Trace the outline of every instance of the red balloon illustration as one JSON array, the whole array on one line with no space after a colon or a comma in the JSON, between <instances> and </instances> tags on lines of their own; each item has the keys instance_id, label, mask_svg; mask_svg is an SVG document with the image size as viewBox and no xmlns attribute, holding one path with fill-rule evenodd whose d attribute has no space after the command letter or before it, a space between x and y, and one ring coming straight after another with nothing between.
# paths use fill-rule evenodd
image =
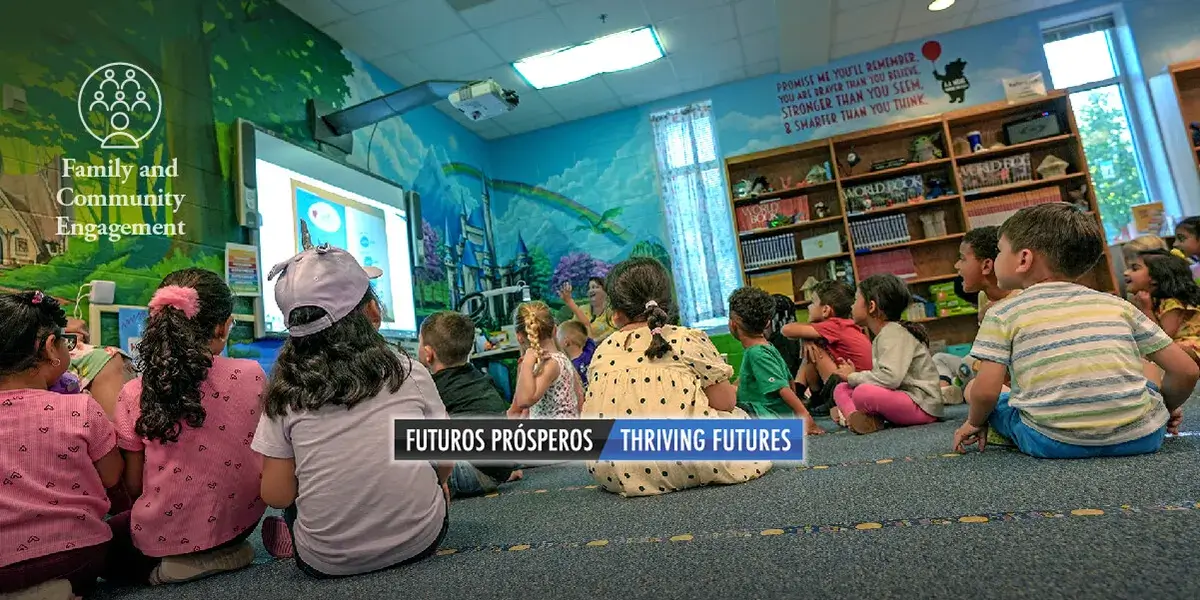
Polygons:
<instances>
[{"instance_id":1,"label":"red balloon illustration","mask_svg":"<svg viewBox=\"0 0 1200 600\"><path fill-rule=\"evenodd\" d=\"M942 50L940 43L936 41L927 41L922 47L921 51L924 57L932 62L934 62L940 57Z\"/></svg>"}]
</instances>

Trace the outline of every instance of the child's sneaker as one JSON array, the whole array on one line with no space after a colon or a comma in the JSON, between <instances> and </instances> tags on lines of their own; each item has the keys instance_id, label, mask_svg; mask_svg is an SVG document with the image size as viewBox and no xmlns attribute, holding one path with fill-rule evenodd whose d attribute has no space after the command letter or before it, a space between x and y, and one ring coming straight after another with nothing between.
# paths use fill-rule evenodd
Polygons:
<instances>
[{"instance_id":1,"label":"child's sneaker","mask_svg":"<svg viewBox=\"0 0 1200 600\"><path fill-rule=\"evenodd\" d=\"M1011 447L1013 446L1012 442L1002 435L997 432L994 428L988 428L988 431L986 439L986 445L1002 447Z\"/></svg>"},{"instance_id":2,"label":"child's sneaker","mask_svg":"<svg viewBox=\"0 0 1200 600\"><path fill-rule=\"evenodd\" d=\"M272 557L282 559L294 557L294 546L292 537L285 521L277 516L269 516L263 519L260 533L265 548Z\"/></svg>"},{"instance_id":3,"label":"child's sneaker","mask_svg":"<svg viewBox=\"0 0 1200 600\"><path fill-rule=\"evenodd\" d=\"M15 592L0 594L0 600L71 600L75 598L71 584L66 580L60 579L46 582L39 585Z\"/></svg>"},{"instance_id":4,"label":"child's sneaker","mask_svg":"<svg viewBox=\"0 0 1200 600\"><path fill-rule=\"evenodd\" d=\"M156 585L187 582L224 572L243 568L253 563L254 557L254 548L247 542L243 542L232 547L192 554L164 558L151 574L149 584Z\"/></svg>"}]
</instances>

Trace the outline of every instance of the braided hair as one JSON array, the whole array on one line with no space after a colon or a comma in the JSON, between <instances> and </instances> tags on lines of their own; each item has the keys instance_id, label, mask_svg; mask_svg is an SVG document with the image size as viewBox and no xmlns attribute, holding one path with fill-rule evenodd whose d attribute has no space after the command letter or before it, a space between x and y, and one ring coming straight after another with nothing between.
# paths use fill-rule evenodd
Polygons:
<instances>
[{"instance_id":1,"label":"braided hair","mask_svg":"<svg viewBox=\"0 0 1200 600\"><path fill-rule=\"evenodd\" d=\"M652 332L652 339L644 355L653 359L661 358L671 351L671 345L662 334L662 328L671 323L675 308L671 292L672 282L664 266L652 257L636 257L618 264L608 273L606 285L610 305L614 310L623 314L632 322L645 322Z\"/></svg>"},{"instance_id":2,"label":"braided hair","mask_svg":"<svg viewBox=\"0 0 1200 600\"><path fill-rule=\"evenodd\" d=\"M543 338L552 336L555 326L553 316L547 304L540 301L525 302L518 306L514 322L517 333L523 335L527 338L529 346L536 353L540 355L543 350L541 342ZM541 373L542 364L539 360L534 367L534 375Z\"/></svg>"}]
</instances>

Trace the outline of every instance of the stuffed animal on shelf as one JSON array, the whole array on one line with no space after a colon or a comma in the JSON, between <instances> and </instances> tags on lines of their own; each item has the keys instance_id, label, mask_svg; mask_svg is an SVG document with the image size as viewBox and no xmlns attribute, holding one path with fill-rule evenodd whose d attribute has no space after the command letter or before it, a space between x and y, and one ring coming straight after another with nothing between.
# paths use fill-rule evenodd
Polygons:
<instances>
[{"instance_id":1,"label":"stuffed animal on shelf","mask_svg":"<svg viewBox=\"0 0 1200 600\"><path fill-rule=\"evenodd\" d=\"M938 147L937 142L941 138L941 133L935 133L931 135L923 135L915 137L911 144L912 162L925 162L942 158L943 154L942 150Z\"/></svg>"},{"instance_id":2,"label":"stuffed animal on shelf","mask_svg":"<svg viewBox=\"0 0 1200 600\"><path fill-rule=\"evenodd\" d=\"M759 195L769 193L773 191L770 186L769 182L765 176L757 176L754 180L749 193L749 197L758 197Z\"/></svg>"},{"instance_id":3,"label":"stuffed animal on shelf","mask_svg":"<svg viewBox=\"0 0 1200 600\"><path fill-rule=\"evenodd\" d=\"M828 210L826 204L822 201L817 201L813 206L813 211L815 218L820 219L826 218L828 215Z\"/></svg>"},{"instance_id":4,"label":"stuffed animal on shelf","mask_svg":"<svg viewBox=\"0 0 1200 600\"><path fill-rule=\"evenodd\" d=\"M1067 194L1071 202L1076 205L1085 210L1090 210L1086 196L1088 189L1088 185L1084 184L1080 188L1073 190L1068 190Z\"/></svg>"},{"instance_id":5,"label":"stuffed animal on shelf","mask_svg":"<svg viewBox=\"0 0 1200 600\"><path fill-rule=\"evenodd\" d=\"M829 181L828 168L824 165L814 165L808 172L805 177L805 183L810 184L814 184L823 183Z\"/></svg>"},{"instance_id":6,"label":"stuffed animal on shelf","mask_svg":"<svg viewBox=\"0 0 1200 600\"><path fill-rule=\"evenodd\" d=\"M1194 147L1200 147L1200 122L1190 122L1191 137L1192 141Z\"/></svg>"}]
</instances>

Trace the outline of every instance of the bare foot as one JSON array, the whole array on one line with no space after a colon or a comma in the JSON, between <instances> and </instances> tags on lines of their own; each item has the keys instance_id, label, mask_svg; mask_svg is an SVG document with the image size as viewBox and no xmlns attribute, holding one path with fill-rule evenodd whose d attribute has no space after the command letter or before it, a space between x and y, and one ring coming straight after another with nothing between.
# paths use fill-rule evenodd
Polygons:
<instances>
[{"instance_id":1,"label":"bare foot","mask_svg":"<svg viewBox=\"0 0 1200 600\"><path fill-rule=\"evenodd\" d=\"M523 472L520 470L516 470L511 473L509 479L508 477L507 482L513 482L521 480L523 477Z\"/></svg>"},{"instance_id":2,"label":"bare foot","mask_svg":"<svg viewBox=\"0 0 1200 600\"><path fill-rule=\"evenodd\" d=\"M835 406L830 408L829 416L836 424L843 427L847 426L846 420L840 411L840 409Z\"/></svg>"}]
</instances>

